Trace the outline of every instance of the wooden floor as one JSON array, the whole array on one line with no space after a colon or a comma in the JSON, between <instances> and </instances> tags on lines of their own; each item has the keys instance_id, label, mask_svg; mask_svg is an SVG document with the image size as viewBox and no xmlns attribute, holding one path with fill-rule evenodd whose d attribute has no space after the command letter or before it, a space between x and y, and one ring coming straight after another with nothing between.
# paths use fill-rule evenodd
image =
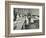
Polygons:
<instances>
[{"instance_id":1,"label":"wooden floor","mask_svg":"<svg viewBox=\"0 0 46 38\"><path fill-rule=\"evenodd\" d=\"M39 29L39 24L37 23L33 23L35 24L32 24L25 26L26 27L21 29Z\"/></svg>"}]
</instances>

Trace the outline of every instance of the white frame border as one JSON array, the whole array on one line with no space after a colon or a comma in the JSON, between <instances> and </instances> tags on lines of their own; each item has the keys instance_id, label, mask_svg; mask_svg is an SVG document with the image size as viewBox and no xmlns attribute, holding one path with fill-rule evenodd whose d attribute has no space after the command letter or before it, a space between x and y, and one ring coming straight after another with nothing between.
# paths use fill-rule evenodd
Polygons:
<instances>
[{"instance_id":1,"label":"white frame border","mask_svg":"<svg viewBox=\"0 0 46 38\"><path fill-rule=\"evenodd\" d=\"M31 33L38 32L42 32L42 6L30 6L24 5L26 6L22 5L11 5L11 14L10 19L11 17L11 24L10 22L11 28L9 29L11 29L10 33ZM40 14L40 19L39 17L40 21L39 23L41 24L39 24L40 28L38 29L26 30L13 30L13 20L12 22L13 18L13 8L30 8L31 10L31 8L35 9L39 9L39 14L40 12L39 16ZM34 32L34 30L35 30L35 31Z\"/></svg>"}]
</instances>

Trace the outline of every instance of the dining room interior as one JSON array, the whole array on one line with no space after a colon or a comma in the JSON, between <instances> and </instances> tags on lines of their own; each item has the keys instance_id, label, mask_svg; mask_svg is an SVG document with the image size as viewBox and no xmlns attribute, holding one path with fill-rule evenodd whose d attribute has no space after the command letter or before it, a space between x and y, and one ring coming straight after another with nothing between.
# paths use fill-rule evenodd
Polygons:
<instances>
[{"instance_id":1,"label":"dining room interior","mask_svg":"<svg viewBox=\"0 0 46 38\"><path fill-rule=\"evenodd\" d=\"M25 30L30 29L39 29L39 9L26 8L14 8L13 13L14 16L13 21L13 29L16 30L24 30L27 29Z\"/></svg>"}]
</instances>

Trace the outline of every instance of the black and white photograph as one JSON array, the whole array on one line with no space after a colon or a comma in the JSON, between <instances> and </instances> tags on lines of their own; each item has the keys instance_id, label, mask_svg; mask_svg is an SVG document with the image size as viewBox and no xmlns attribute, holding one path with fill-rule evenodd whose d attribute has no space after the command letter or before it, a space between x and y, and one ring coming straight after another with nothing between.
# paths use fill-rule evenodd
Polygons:
<instances>
[{"instance_id":1,"label":"black and white photograph","mask_svg":"<svg viewBox=\"0 0 46 38\"><path fill-rule=\"evenodd\" d=\"M42 6L28 6L24 5L26 6L22 5L11 5L11 33L22 33L31 32L32 33L33 31L33 33L36 32L41 32L42 30ZM35 30L36 31L34 31L34 30ZM18 32L18 31L19 31L20 32Z\"/></svg>"},{"instance_id":2,"label":"black and white photograph","mask_svg":"<svg viewBox=\"0 0 46 38\"><path fill-rule=\"evenodd\" d=\"M13 13L14 17L13 22L13 30L22 30L35 29L39 29L39 9L35 9L29 8L31 9L27 8L13 8Z\"/></svg>"},{"instance_id":3,"label":"black and white photograph","mask_svg":"<svg viewBox=\"0 0 46 38\"><path fill-rule=\"evenodd\" d=\"M13 37L24 36L29 36L40 35L44 35L45 33L45 3L39 3L29 2L31 3L27 2L19 2L15 1L17 2L13 1L8 1L4 4L6 4L5 9L6 10L5 13L6 11L5 16L6 17L5 20L6 20L5 25L5 31L6 29L5 35L9 37Z\"/></svg>"}]
</instances>

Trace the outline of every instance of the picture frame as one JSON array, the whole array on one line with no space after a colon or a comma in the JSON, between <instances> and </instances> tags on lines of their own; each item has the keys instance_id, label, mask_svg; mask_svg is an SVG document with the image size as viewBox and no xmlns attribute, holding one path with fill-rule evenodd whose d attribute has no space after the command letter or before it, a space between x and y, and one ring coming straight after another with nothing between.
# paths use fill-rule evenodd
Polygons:
<instances>
[{"instance_id":1,"label":"picture frame","mask_svg":"<svg viewBox=\"0 0 46 38\"><path fill-rule=\"evenodd\" d=\"M45 3L34 3L34 2L5 1L5 35L6 37L18 37L18 36L34 36L34 35L45 35ZM39 26L41 28L42 31L41 32L37 29L37 31L32 29L32 32L31 29L30 30L26 30L26 31L24 30L23 31L21 30L21 31L19 31L17 30L17 31L15 31L14 33L11 32L12 29L12 26L13 24L11 22L13 22L12 16L13 17L13 7L15 9L15 12L16 12L16 9L19 9L20 10L21 9L23 11L23 7L24 9L32 11L31 10L34 10L34 13L32 12L31 15L33 16L33 14L34 14L35 17L38 14L35 12L35 10L38 12L37 9L40 9L41 8L41 12L39 11L41 13L40 15L42 15L42 17L40 16L40 19L41 20L40 23L39 23L40 25ZM27 13L24 11L25 12L24 14ZM12 19L11 21L10 19ZM23 5L25 5L23 6ZM40 7L40 6L42 6ZM30 8L28 9L28 8ZM17 5L18 5L18 6ZM21 5L22 5L22 6ZM17 11L18 12L18 11ZM29 12L29 11L28 11ZM21 14L21 13L20 14ZM33 14L32 13L33 13ZM11 15L12 14L12 15ZM35 14L36 14L36 15ZM39 16L38 17L39 17ZM23 21L22 21L23 22ZM33 27L34 28L34 27ZM19 30L20 30L20 29ZM38 32L39 31L39 32ZM31 33L30 33L31 32Z\"/></svg>"}]
</instances>

